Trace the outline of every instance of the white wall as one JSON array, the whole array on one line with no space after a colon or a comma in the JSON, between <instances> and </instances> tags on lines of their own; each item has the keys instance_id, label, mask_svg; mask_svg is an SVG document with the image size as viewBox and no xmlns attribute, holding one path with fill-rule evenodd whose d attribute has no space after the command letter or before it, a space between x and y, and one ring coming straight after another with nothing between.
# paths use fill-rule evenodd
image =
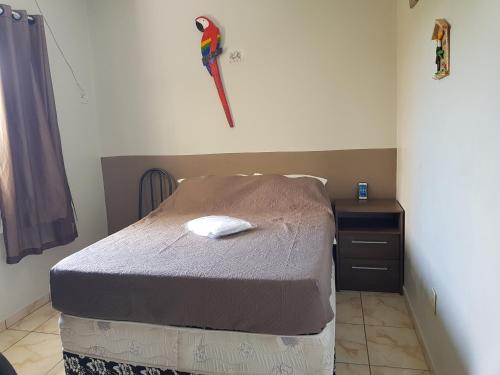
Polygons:
<instances>
[{"instance_id":1,"label":"white wall","mask_svg":"<svg viewBox=\"0 0 500 375\"><path fill-rule=\"evenodd\" d=\"M396 147L395 107L396 49L395 21L396 9L394 0L191 0L175 1L153 0L90 0L89 15L95 52L99 118L103 137L103 156L147 154L160 155L238 152L317 150ZM222 28L224 53L220 59L226 90L236 125L235 129L229 129L212 80L201 64L200 45L201 33L196 29L194 19L201 15L212 16ZM230 65L227 51L243 50L244 63Z\"/></svg>"},{"instance_id":2,"label":"white wall","mask_svg":"<svg viewBox=\"0 0 500 375\"><path fill-rule=\"evenodd\" d=\"M63 150L67 173L77 212L79 237L74 243L64 247L48 250L42 255L29 256L16 265L6 265L3 239L0 234L0 320L5 319L49 292L48 272L52 265L64 257L104 236L106 232L106 222L101 170L99 156L99 137L96 116L92 61L87 16L86 2L78 0L40 0L39 2L52 26L61 45L88 93L89 104L80 104L80 96L71 76L47 30L47 38L52 75L56 99ZM32 0L11 0L10 4L15 9L26 9L32 13L37 13Z\"/></svg>"},{"instance_id":3,"label":"white wall","mask_svg":"<svg viewBox=\"0 0 500 375\"><path fill-rule=\"evenodd\" d=\"M422 0L414 10L409 9L406 1L398 1L398 196L407 211L407 252L406 287L437 371L438 375L500 375L500 329L497 323L500 315L500 247L498 233L500 226L500 195L497 190L500 183L500 149L498 144L500 137L500 30L498 26L500 3L488 0ZM431 41L434 19L445 17L451 24L451 76L441 81L433 81L435 45ZM438 314L434 316L426 297L433 286L438 292Z\"/></svg>"}]
</instances>

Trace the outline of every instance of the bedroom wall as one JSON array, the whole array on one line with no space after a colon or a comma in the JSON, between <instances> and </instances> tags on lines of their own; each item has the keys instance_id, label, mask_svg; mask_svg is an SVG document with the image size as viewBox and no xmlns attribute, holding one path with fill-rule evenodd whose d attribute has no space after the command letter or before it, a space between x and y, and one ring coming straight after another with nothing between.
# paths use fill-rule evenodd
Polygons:
<instances>
[{"instance_id":1,"label":"bedroom wall","mask_svg":"<svg viewBox=\"0 0 500 375\"><path fill-rule=\"evenodd\" d=\"M86 2L78 0L39 0L41 5L60 43L88 94L88 104L81 104L79 92L68 69L56 48L47 30L47 40L61 134L63 151L68 176L77 212L79 237L74 243L64 247L48 250L42 255L29 256L16 265L5 265L5 252L2 235L0 233L0 322L14 314L41 297L49 293L48 272L53 265L65 256L103 237L106 232L106 222L102 179L99 156L99 137L96 117L92 57L87 18ZM37 13L33 0L12 0L8 3L16 9L26 9L30 12Z\"/></svg>"},{"instance_id":2,"label":"bedroom wall","mask_svg":"<svg viewBox=\"0 0 500 375\"><path fill-rule=\"evenodd\" d=\"M157 0L89 0L89 16L95 53L99 119L102 133L102 156L139 155L193 155L197 154L389 148L396 146L395 104L396 70L395 0L318 0L314 1L296 0L185 0L181 2ZM226 51L220 59L228 99L231 105L236 127L229 129L212 80L202 66L199 45L202 34L195 28L194 19L200 15L212 16L222 27L223 45ZM242 50L244 60L241 64L229 63L229 51Z\"/></svg>"},{"instance_id":3,"label":"bedroom wall","mask_svg":"<svg viewBox=\"0 0 500 375\"><path fill-rule=\"evenodd\" d=\"M500 30L498 26L499 3L486 0L442 0L422 1L411 11L406 1L398 1L398 196L407 212L407 247L406 290L438 375L500 375L500 350L498 318L500 314L500 301L497 296L500 283L500 256L498 238L500 197L496 190L500 183L499 164L500 108L498 104L500 75ZM430 40L435 19L445 17L451 24L451 76L441 81L433 81L435 45ZM434 315L429 299L431 287L437 290L437 315Z\"/></svg>"}]
</instances>

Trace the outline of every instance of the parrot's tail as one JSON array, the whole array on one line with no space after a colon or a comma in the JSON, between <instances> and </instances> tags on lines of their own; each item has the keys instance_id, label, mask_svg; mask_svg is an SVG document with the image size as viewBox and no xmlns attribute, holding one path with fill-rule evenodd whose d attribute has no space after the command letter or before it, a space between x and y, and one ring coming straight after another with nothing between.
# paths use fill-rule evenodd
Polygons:
<instances>
[{"instance_id":1,"label":"parrot's tail","mask_svg":"<svg viewBox=\"0 0 500 375\"><path fill-rule=\"evenodd\" d=\"M227 120L231 128L233 128L234 124L231 113L229 105L226 97L219 70L217 61L215 60L210 69L222 104Z\"/></svg>"}]
</instances>

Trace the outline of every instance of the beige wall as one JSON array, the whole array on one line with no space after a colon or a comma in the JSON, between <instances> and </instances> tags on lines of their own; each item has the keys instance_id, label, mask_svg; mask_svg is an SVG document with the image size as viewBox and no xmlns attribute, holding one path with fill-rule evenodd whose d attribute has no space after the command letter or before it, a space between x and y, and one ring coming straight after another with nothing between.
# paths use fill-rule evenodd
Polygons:
<instances>
[{"instance_id":1,"label":"beige wall","mask_svg":"<svg viewBox=\"0 0 500 375\"><path fill-rule=\"evenodd\" d=\"M64 155L69 182L72 191L78 217L79 238L74 243L64 247L48 250L43 255L29 256L16 265L6 265L3 239L0 233L0 321L8 317L49 292L49 270L58 260L104 236L106 227L103 186L100 167L98 133L92 73L91 52L85 2L78 0L52 0L39 2L46 12L46 17L51 23L60 43L73 65L77 74L88 91L89 104L80 104L79 93L68 70L48 33L47 37L50 61ZM16 9L26 9L30 12L37 13L32 0L12 0L8 3Z\"/></svg>"},{"instance_id":2,"label":"beige wall","mask_svg":"<svg viewBox=\"0 0 500 375\"><path fill-rule=\"evenodd\" d=\"M95 57L99 120L101 127L103 156L134 155L166 155L274 151L303 151L349 149L393 148L396 142L395 109L396 48L395 21L396 9L394 0L185 0L181 2L160 0L90 0L89 16ZM200 15L214 16L222 29L225 52L220 59L227 93L236 124L235 129L229 129L212 80L202 66L199 45L202 34L195 28L194 19ZM244 60L241 64L229 63L227 50L243 50Z\"/></svg>"},{"instance_id":3,"label":"beige wall","mask_svg":"<svg viewBox=\"0 0 500 375\"><path fill-rule=\"evenodd\" d=\"M500 149L498 145L500 137L500 49L500 30L498 26L500 3L487 0L422 0L412 12L405 1L398 2L398 195L407 213L407 253L406 288L439 375L500 375L500 329L497 323L500 312L499 288L500 284L500 247L498 238L500 198L497 190L500 183ZM451 24L451 76L439 82L433 81L435 45L430 41L434 18L446 17ZM428 298L432 287L438 292L437 317L433 313Z\"/></svg>"}]
</instances>

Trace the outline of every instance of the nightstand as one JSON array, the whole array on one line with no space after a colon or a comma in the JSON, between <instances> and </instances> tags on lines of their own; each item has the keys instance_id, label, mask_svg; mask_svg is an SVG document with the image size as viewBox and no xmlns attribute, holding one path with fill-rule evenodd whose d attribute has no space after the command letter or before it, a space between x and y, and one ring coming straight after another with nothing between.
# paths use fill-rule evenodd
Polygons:
<instances>
[{"instance_id":1,"label":"nightstand","mask_svg":"<svg viewBox=\"0 0 500 375\"><path fill-rule=\"evenodd\" d=\"M396 292L401 293L404 281L404 210L396 200L335 200L334 205L337 244L336 265L338 290L355 290L383 292Z\"/></svg>"}]
</instances>

